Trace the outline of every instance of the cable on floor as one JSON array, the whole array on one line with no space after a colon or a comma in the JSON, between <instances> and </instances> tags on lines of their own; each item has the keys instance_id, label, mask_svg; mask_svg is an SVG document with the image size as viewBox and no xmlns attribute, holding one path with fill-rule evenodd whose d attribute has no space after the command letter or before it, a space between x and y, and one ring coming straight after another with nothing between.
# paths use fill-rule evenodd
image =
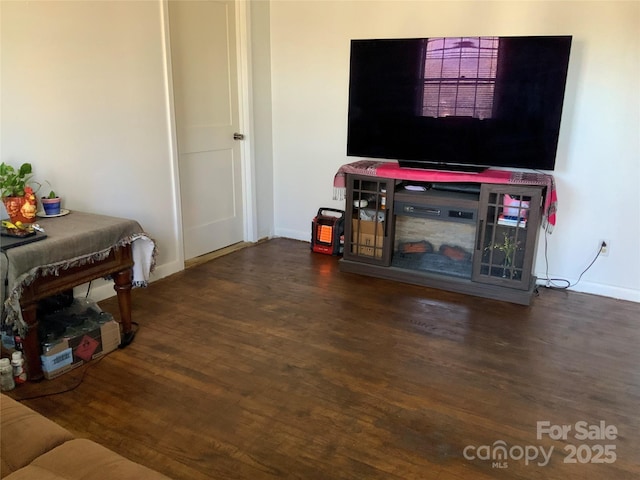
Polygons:
<instances>
[{"instance_id":1,"label":"cable on floor","mask_svg":"<svg viewBox=\"0 0 640 480\"><path fill-rule=\"evenodd\" d=\"M601 249L599 249L596 255L586 268L581 272L576 282L572 284L569 280L560 278L549 278L548 244L548 229L545 229L544 242L545 273L545 280L548 285L539 285L551 289L564 290L576 286L580 281L583 275L590 269L601 254ZM566 285L555 285L554 282L562 282Z\"/></svg>"},{"instance_id":2,"label":"cable on floor","mask_svg":"<svg viewBox=\"0 0 640 480\"><path fill-rule=\"evenodd\" d=\"M87 364L84 369L81 376L75 384L62 390L54 392L51 392L25 397L16 398L16 401L22 402L23 401L30 400L68 393L75 390L83 383L88 371L96 367L107 355L103 355L103 356ZM139 329L139 324L136 322L132 322L132 327L136 327L133 331L133 335L135 336ZM121 344L118 348L123 348Z\"/></svg>"}]
</instances>

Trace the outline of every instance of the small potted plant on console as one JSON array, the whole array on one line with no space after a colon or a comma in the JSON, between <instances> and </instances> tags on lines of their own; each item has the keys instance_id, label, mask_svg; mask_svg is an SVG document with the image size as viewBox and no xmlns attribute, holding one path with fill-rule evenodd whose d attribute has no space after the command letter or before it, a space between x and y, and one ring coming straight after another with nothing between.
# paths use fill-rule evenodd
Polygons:
<instances>
[{"instance_id":1,"label":"small potted plant on console","mask_svg":"<svg viewBox=\"0 0 640 480\"><path fill-rule=\"evenodd\" d=\"M59 215L61 212L61 200L59 196L54 192L56 191L51 190L48 195L41 198L41 202L43 207L44 213L46 216L50 216Z\"/></svg>"}]
</instances>

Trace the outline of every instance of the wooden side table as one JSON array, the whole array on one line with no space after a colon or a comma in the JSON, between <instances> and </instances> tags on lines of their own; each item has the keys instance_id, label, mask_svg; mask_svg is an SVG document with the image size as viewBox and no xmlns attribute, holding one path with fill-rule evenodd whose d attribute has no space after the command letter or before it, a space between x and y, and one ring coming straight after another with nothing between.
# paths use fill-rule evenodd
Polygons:
<instances>
[{"instance_id":1,"label":"wooden side table","mask_svg":"<svg viewBox=\"0 0 640 480\"><path fill-rule=\"evenodd\" d=\"M7 289L4 308L10 310L16 306L8 301L18 293L22 327L26 326L26 331L23 335L23 344L28 380L39 380L43 378L40 358L41 348L38 333L37 305L40 300L58 294L95 279L109 277L113 279L118 301L123 345L129 344L133 337L131 317L131 292L133 281L134 256L132 243L136 237L144 234L141 226L133 220L77 212L73 212L66 217L38 219L38 223L45 229L47 236L44 240L6 250L6 261L3 265L2 276L6 279ZM18 322L14 311L13 322Z\"/></svg>"}]
</instances>

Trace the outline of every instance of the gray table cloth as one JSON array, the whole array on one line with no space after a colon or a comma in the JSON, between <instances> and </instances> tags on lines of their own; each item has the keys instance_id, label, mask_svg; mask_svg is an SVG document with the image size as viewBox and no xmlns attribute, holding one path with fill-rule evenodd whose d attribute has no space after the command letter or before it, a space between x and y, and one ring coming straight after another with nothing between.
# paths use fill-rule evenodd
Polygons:
<instances>
[{"instance_id":1,"label":"gray table cloth","mask_svg":"<svg viewBox=\"0 0 640 480\"><path fill-rule=\"evenodd\" d=\"M20 306L20 298L23 288L39 276L54 275L65 269L101 260L107 257L112 249L131 244L134 262L133 287L147 286L149 275L155 266L156 244L144 231L136 220L72 211L68 215L49 218L38 218L37 222L45 231L47 238L28 244L8 249L0 254L1 291L0 296L2 300L2 330L13 330L24 336L27 327L22 317Z\"/></svg>"}]
</instances>

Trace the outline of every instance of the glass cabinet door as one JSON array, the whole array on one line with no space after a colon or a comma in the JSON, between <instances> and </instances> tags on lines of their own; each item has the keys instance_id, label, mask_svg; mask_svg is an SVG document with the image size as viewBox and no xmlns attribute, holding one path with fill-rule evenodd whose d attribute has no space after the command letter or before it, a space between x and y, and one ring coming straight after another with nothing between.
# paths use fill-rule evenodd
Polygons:
<instances>
[{"instance_id":1,"label":"glass cabinet door","mask_svg":"<svg viewBox=\"0 0 640 480\"><path fill-rule=\"evenodd\" d=\"M538 187L483 184L481 189L480 206L472 280L526 290L531 287L531 282L536 280L531 275L541 211L542 187Z\"/></svg>"},{"instance_id":2,"label":"glass cabinet door","mask_svg":"<svg viewBox=\"0 0 640 480\"><path fill-rule=\"evenodd\" d=\"M393 207L393 196L395 183L393 179L354 175L349 174L347 178L347 195L345 212L347 212L345 223L345 241L344 258L356 261L389 266L391 259L391 249L392 245L391 234Z\"/></svg>"}]
</instances>

